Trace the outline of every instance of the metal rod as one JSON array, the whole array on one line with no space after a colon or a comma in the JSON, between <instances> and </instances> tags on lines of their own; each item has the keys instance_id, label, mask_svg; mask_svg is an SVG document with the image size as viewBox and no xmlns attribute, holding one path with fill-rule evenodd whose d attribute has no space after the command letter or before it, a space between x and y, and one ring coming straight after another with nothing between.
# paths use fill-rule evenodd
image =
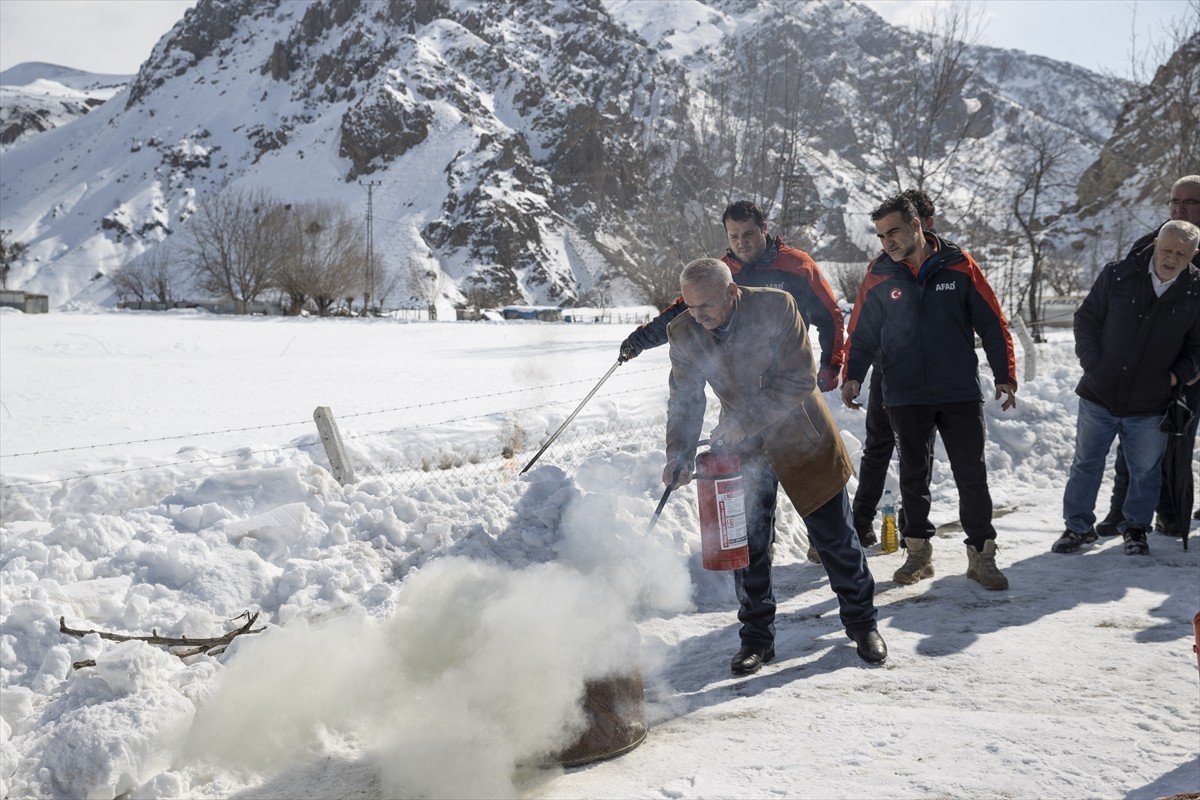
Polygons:
<instances>
[{"instance_id":1,"label":"metal rod","mask_svg":"<svg viewBox=\"0 0 1200 800\"><path fill-rule=\"evenodd\" d=\"M664 492L650 521L646 529L645 533L649 533L653 530L669 496L672 491L672 487L668 486Z\"/></svg>"},{"instance_id":2,"label":"metal rod","mask_svg":"<svg viewBox=\"0 0 1200 800\"><path fill-rule=\"evenodd\" d=\"M604 383L623 362L618 360L606 373L570 415L555 432L542 446L528 463L524 467L519 474L523 474L530 469L538 459L572 421L575 417L597 392Z\"/></svg>"},{"instance_id":3,"label":"metal rod","mask_svg":"<svg viewBox=\"0 0 1200 800\"><path fill-rule=\"evenodd\" d=\"M684 466L678 466L673 474L671 483L667 486L647 527L645 533L649 533L653 530L670 494L673 490L675 481L677 481Z\"/></svg>"}]
</instances>

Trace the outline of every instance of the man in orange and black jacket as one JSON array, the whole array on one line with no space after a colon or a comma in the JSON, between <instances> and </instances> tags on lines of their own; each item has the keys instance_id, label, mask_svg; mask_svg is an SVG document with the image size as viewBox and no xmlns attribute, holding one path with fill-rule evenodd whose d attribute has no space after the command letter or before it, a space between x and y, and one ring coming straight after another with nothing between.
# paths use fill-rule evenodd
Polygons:
<instances>
[{"instance_id":1,"label":"man in orange and black jacket","mask_svg":"<svg viewBox=\"0 0 1200 800\"><path fill-rule=\"evenodd\" d=\"M895 435L883 403L883 389L882 368L871 369L864 427L865 434L858 474L858 485L854 494L852 506L854 527L863 547L871 546L878 541L874 528L874 517L883 494L889 465L895 449ZM934 228L935 206L925 191L910 188L901 193L913 203L924 231L932 232ZM884 252L868 265L863 287L868 283L867 278L880 258L888 258ZM862 286L855 300L855 307L862 303L862 291ZM898 521L902 521L903 507L901 507Z\"/></svg>"},{"instance_id":2,"label":"man in orange and black jacket","mask_svg":"<svg viewBox=\"0 0 1200 800\"><path fill-rule=\"evenodd\" d=\"M933 576L930 480L935 434L940 434L950 460L958 492L968 560L967 576L989 589L1007 589L1008 581L995 565L995 538L984 456L985 430L974 338L979 333L995 380L996 400L1004 396L1003 410L1016 406L1015 354L1003 312L977 263L954 243L924 231L912 201L900 194L884 202L871 216L884 249L865 281L852 315L842 396L847 407L862 408L856 401L868 368L874 363L884 376L883 397L899 446L901 498L905 512L901 530L909 557L893 578L907 585Z\"/></svg>"},{"instance_id":3,"label":"man in orange and black jacket","mask_svg":"<svg viewBox=\"0 0 1200 800\"><path fill-rule=\"evenodd\" d=\"M753 203L743 200L731 204L724 211L722 222L730 247L722 259L729 267L738 286L776 288L791 294L806 324L818 326L821 360L818 372L818 386L823 391L835 390L843 361L843 318L831 287L812 258L804 251L786 245L780 237L769 237L764 212ZM625 362L637 356L644 350L666 344L668 323L688 308L681 297L656 318L634 330L620 345L619 360Z\"/></svg>"}]
</instances>

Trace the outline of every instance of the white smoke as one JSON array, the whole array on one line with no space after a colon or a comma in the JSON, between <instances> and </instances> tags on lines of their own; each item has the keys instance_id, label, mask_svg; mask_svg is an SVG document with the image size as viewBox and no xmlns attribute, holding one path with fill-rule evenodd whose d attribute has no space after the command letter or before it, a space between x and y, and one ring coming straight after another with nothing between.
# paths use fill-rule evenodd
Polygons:
<instances>
[{"instance_id":1,"label":"white smoke","mask_svg":"<svg viewBox=\"0 0 1200 800\"><path fill-rule=\"evenodd\" d=\"M559 561L514 570L504 565L451 557L435 560L408 579L399 594L399 606L389 619L376 623L360 611L311 627L276 629L241 644L198 714L189 743L189 754L269 775L295 759L310 761L321 753L331 731L358 742L379 766L384 796L497 797L517 795L516 774L521 766L552 763L556 754L573 744L588 725L582 706L587 681L629 675L642 669L635 615L688 609L691 589L685 559L673 551L669 537L642 534L644 506L609 494L577 494L566 504L560 524Z\"/></svg>"}]
</instances>

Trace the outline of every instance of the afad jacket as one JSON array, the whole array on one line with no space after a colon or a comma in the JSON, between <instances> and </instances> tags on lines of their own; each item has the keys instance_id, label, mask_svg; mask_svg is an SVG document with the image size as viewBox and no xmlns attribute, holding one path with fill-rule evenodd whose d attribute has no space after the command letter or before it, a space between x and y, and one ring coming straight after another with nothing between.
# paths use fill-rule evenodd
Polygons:
<instances>
[{"instance_id":1,"label":"afad jacket","mask_svg":"<svg viewBox=\"0 0 1200 800\"><path fill-rule=\"evenodd\" d=\"M754 262L745 265L728 250L722 259L729 267L738 286L776 288L791 294L804 320L810 325L816 325L821 349L821 366L842 369L844 348L843 317L831 287L812 258L806 252L786 245L779 236L768 240L765 250ZM644 350L667 343L667 325L686 310L688 306L679 298L654 319L634 331L632 338Z\"/></svg>"},{"instance_id":2,"label":"afad jacket","mask_svg":"<svg viewBox=\"0 0 1200 800\"><path fill-rule=\"evenodd\" d=\"M1077 394L1120 417L1158 415L1165 411L1172 393L1170 373L1184 384L1200 371L1200 269L1190 264L1160 297L1155 294L1149 273L1153 250L1152 245L1120 261L1108 264L1101 272L1074 317L1075 349L1084 373L1076 389Z\"/></svg>"},{"instance_id":3,"label":"afad jacket","mask_svg":"<svg viewBox=\"0 0 1200 800\"><path fill-rule=\"evenodd\" d=\"M906 264L898 263L884 252L873 261L860 289L850 321L844 379L862 382L872 362L882 370L884 403L888 406L931 405L982 400L974 338L978 333L995 382L1017 385L1014 347L1002 309L975 260L955 244L926 231L925 239L935 250L915 275Z\"/></svg>"},{"instance_id":4,"label":"afad jacket","mask_svg":"<svg viewBox=\"0 0 1200 800\"><path fill-rule=\"evenodd\" d=\"M721 402L721 420L733 419L748 436L739 449L744 455L755 449L765 456L800 516L808 515L837 495L852 474L850 457L830 411L817 386L815 364L805 324L788 292L765 288L741 288L730 327L723 339L705 329L689 315L677 316L668 326L671 365L666 440L667 460L693 459L702 430L706 404L706 382Z\"/></svg>"}]
</instances>

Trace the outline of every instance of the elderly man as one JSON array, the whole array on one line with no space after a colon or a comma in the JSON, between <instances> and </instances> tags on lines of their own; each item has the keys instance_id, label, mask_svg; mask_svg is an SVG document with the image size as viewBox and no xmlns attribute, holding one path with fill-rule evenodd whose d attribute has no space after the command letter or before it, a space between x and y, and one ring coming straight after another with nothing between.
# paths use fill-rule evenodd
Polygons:
<instances>
[{"instance_id":1,"label":"elderly man","mask_svg":"<svg viewBox=\"0 0 1200 800\"><path fill-rule=\"evenodd\" d=\"M790 294L775 289L738 287L727 265L712 258L690 262L681 273L681 291L689 313L678 316L667 325L671 365L664 484L673 488L689 483L704 419L706 382L721 402L721 415L710 439L741 456L750 564L733 574L739 609L741 647L730 663L735 674L751 674L774 657L776 603L771 582L771 545L778 488L781 484L806 525L839 600L841 622L860 658L872 664L886 660L887 647L877 630L873 580L862 549L851 525L847 483L851 470L849 455L820 392L805 324Z\"/></svg>"},{"instance_id":2,"label":"elderly man","mask_svg":"<svg viewBox=\"0 0 1200 800\"><path fill-rule=\"evenodd\" d=\"M1128 490L1123 503L1121 528L1126 555L1148 554L1146 535L1159 495L1166 434L1160 430L1160 420L1169 403L1174 385L1190 383L1200 372L1200 271L1190 263L1200 242L1200 229L1188 222L1174 219L1161 227L1152 247L1104 267L1074 318L1076 352L1085 371L1075 391L1080 396L1074 457L1063 499L1064 533L1051 545L1052 553L1072 553L1096 539L1094 507L1108 453L1114 438L1121 440L1129 475Z\"/></svg>"},{"instance_id":3,"label":"elderly man","mask_svg":"<svg viewBox=\"0 0 1200 800\"><path fill-rule=\"evenodd\" d=\"M888 199L870 214L884 250L865 280L852 315L842 399L849 408L861 408L856 400L869 365L883 368L883 399L897 437L904 518L901 527L907 558L893 576L896 583L911 584L933 576L930 484L935 434L940 434L948 456L958 493L968 561L966 576L990 591L1008 589L1008 580L995 564L995 532L984 457L985 429L974 339L979 333L995 382L995 396L1006 410L1016 405L1015 355L1004 314L982 271L968 253L953 243L924 230L912 201L901 194Z\"/></svg>"},{"instance_id":4,"label":"elderly man","mask_svg":"<svg viewBox=\"0 0 1200 800\"><path fill-rule=\"evenodd\" d=\"M1188 175L1177 180L1172 187L1168 206L1169 220L1183 220L1200 227L1200 175ZM1110 536L1120 533L1120 525L1125 521L1122 510L1129 484L1129 474L1122 445L1118 445L1115 467L1114 483L1107 517L1095 526L1096 534ZM1169 486L1164 480L1159 496L1155 529L1165 534L1178 536L1188 529L1189 519L1175 519L1174 505ZM1188 441L1194 446L1197 427L1200 422L1200 380L1185 387L1184 392L1185 401L1194 415L1188 433ZM1131 257L1151 247L1158 233L1157 229L1136 240L1126 257ZM1193 265L1200 267L1200 252L1192 260ZM1188 479L1193 480L1189 472Z\"/></svg>"}]
</instances>

